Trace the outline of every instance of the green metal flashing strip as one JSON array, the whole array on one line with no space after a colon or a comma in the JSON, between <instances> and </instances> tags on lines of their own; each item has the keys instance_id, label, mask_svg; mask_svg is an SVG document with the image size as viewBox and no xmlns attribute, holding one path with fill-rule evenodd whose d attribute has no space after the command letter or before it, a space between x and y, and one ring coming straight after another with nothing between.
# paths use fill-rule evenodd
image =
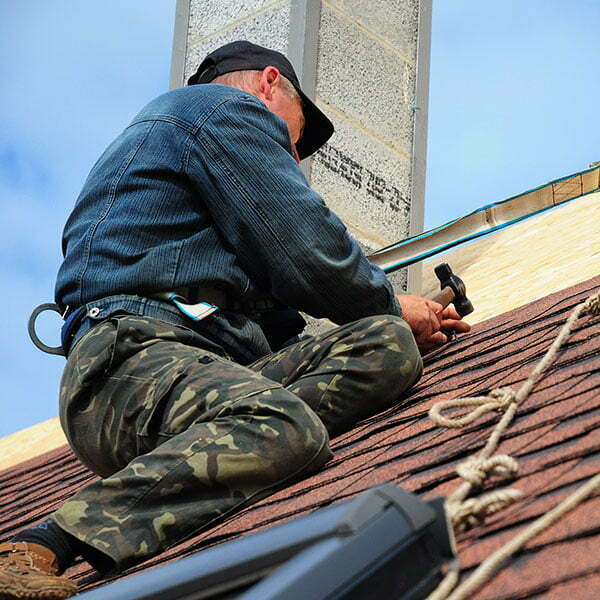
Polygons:
<instances>
[{"instance_id":1,"label":"green metal flashing strip","mask_svg":"<svg viewBox=\"0 0 600 600\"><path fill-rule=\"evenodd\" d=\"M510 226L564 203L600 190L600 167L596 167L558 179L506 200L484 206L465 216L454 220L416 236L401 241L379 250L369 256L369 260L380 267L386 272L392 272L466 242Z\"/></svg>"}]
</instances>

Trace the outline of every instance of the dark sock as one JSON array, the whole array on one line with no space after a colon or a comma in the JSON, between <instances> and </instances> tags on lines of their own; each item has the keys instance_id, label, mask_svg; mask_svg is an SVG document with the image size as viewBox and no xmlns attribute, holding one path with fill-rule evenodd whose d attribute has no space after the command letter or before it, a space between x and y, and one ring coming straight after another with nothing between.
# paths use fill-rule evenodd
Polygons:
<instances>
[{"instance_id":1,"label":"dark sock","mask_svg":"<svg viewBox=\"0 0 600 600\"><path fill-rule=\"evenodd\" d=\"M111 572L115 567L115 563L111 558L75 537L58 526L51 518L35 527L24 530L16 535L11 542L25 542L39 544L53 551L57 556L59 572L63 572L73 564L77 556L81 556L101 573Z\"/></svg>"},{"instance_id":2,"label":"dark sock","mask_svg":"<svg viewBox=\"0 0 600 600\"><path fill-rule=\"evenodd\" d=\"M53 520L49 519L34 527L24 530L16 535L11 542L23 542L39 544L49 549L57 555L59 571L62 572L74 563L76 557L80 552L78 546L81 542L68 533L61 529Z\"/></svg>"}]
</instances>

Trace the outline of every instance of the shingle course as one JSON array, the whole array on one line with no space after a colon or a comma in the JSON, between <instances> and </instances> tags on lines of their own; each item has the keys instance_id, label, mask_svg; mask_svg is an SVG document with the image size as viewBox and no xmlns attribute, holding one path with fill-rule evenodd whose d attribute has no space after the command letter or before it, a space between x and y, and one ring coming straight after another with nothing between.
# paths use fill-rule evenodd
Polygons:
<instances>
[{"instance_id":1,"label":"shingle course","mask_svg":"<svg viewBox=\"0 0 600 600\"><path fill-rule=\"evenodd\" d=\"M391 480L426 497L450 493L459 483L453 467L482 447L498 417L490 415L461 430L443 430L427 418L427 411L437 401L468 395L480 395L495 387L508 385L517 389L549 346L572 308L600 286L600 276L474 326L473 332L427 358L424 376L416 389L396 406L361 423L332 442L336 457L318 474L287 487L210 530L131 571L137 571L179 556L253 532L355 495L375 484ZM489 519L483 526L458 536L459 553L466 573L529 522L550 509L586 479L600 471L600 409L597 402L600 388L600 318L582 317L557 360L521 407L498 452L509 452L519 460L521 476L511 485L526 492L524 500ZM600 496L591 498L531 542L473 597L478 599L523 598L541 599L600 597L600 533ZM20 528L43 519L75 490L94 478L66 448L60 448L0 473L0 537L4 539ZM72 573L91 586L91 570L80 564ZM597 593L588 595L591 586Z\"/></svg>"}]
</instances>

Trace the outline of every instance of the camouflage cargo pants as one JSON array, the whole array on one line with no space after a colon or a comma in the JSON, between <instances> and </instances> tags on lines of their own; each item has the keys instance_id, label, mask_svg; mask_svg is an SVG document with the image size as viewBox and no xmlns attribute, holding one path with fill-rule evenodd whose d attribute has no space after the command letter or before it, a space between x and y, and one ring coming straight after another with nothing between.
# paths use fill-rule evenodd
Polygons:
<instances>
[{"instance_id":1,"label":"camouflage cargo pants","mask_svg":"<svg viewBox=\"0 0 600 600\"><path fill-rule=\"evenodd\" d=\"M190 330L145 317L119 316L98 325L83 338L70 354L61 384L61 423L74 450L83 463L104 478L81 489L52 516L58 524L93 549L86 558L97 568L104 571L113 566L120 570L159 552L301 476L315 471L330 459L329 438L348 430L359 420L391 406L420 377L422 361L409 328L401 318L390 316L369 317L298 343L244 367L201 348L203 339Z\"/></svg>"}]
</instances>

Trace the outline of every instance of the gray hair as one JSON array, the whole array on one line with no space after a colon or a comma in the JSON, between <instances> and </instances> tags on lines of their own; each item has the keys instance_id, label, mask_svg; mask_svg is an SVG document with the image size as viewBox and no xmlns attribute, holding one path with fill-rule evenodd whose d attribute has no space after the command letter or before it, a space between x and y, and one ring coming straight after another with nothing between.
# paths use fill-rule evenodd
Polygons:
<instances>
[{"instance_id":1,"label":"gray hair","mask_svg":"<svg viewBox=\"0 0 600 600\"><path fill-rule=\"evenodd\" d=\"M253 94L259 90L257 85L258 75L263 71L257 70L244 70L242 71L236 71L224 74L217 77L210 82L236 87ZM281 88L290 99L301 103L301 98L291 82L284 76L280 75Z\"/></svg>"}]
</instances>

